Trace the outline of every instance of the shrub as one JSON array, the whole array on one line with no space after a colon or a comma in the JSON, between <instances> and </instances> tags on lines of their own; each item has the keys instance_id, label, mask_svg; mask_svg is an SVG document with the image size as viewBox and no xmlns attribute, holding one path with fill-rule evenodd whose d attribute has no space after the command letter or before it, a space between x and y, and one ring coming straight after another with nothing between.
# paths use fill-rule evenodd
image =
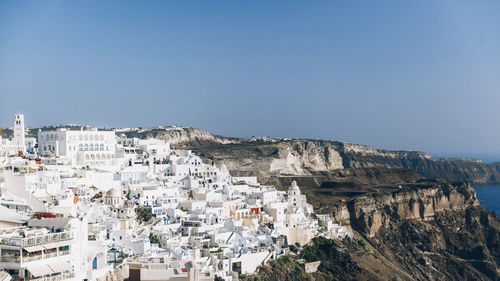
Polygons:
<instances>
[{"instance_id":1,"label":"shrub","mask_svg":"<svg viewBox=\"0 0 500 281\"><path fill-rule=\"evenodd\" d=\"M139 221L146 222L150 221L152 218L152 209L149 207L137 207L135 210L137 216L137 220Z\"/></svg>"}]
</instances>

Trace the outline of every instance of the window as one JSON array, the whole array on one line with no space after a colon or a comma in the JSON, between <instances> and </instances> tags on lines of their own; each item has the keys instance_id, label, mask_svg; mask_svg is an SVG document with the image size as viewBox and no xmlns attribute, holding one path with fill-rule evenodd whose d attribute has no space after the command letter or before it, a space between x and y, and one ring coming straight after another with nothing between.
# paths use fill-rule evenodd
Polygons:
<instances>
[{"instance_id":1,"label":"window","mask_svg":"<svg viewBox=\"0 0 500 281\"><path fill-rule=\"evenodd\" d=\"M104 145L102 144L100 144L100 151L104 151Z\"/></svg>"},{"instance_id":2,"label":"window","mask_svg":"<svg viewBox=\"0 0 500 281\"><path fill-rule=\"evenodd\" d=\"M84 150L87 151L89 150L89 148L88 144L85 144L84 146Z\"/></svg>"},{"instance_id":3,"label":"window","mask_svg":"<svg viewBox=\"0 0 500 281\"><path fill-rule=\"evenodd\" d=\"M89 145L89 150L92 151L94 150L94 145L92 144Z\"/></svg>"},{"instance_id":4,"label":"window","mask_svg":"<svg viewBox=\"0 0 500 281\"><path fill-rule=\"evenodd\" d=\"M83 145L81 144L79 144L79 150L82 151L83 149Z\"/></svg>"}]
</instances>

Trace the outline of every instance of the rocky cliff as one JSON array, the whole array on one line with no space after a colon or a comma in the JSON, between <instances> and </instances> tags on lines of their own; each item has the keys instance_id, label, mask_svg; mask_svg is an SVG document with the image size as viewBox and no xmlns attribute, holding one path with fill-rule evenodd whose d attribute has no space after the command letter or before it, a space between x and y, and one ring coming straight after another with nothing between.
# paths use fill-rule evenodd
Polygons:
<instances>
[{"instance_id":1,"label":"rocky cliff","mask_svg":"<svg viewBox=\"0 0 500 281\"><path fill-rule=\"evenodd\" d=\"M351 168L377 168L410 169L428 178L442 178L452 182L459 181L465 181L475 183L493 183L500 182L500 163L484 163L477 159L433 158L428 153L413 151L396 151L376 149L363 145L324 140L294 139L296 140L270 139L266 141L253 139L231 138L214 135L204 130L184 127L170 127L172 128L129 130L126 135L140 138L155 137L168 141L175 147L191 149L207 160L213 161L217 164L225 164L235 175L254 175L265 181L272 177L294 175L311 176L319 172L325 172L330 173L340 169Z\"/></svg>"},{"instance_id":2,"label":"rocky cliff","mask_svg":"<svg viewBox=\"0 0 500 281\"><path fill-rule=\"evenodd\" d=\"M240 141L223 144L199 145L184 144L183 148L189 148L198 153L204 158L212 160L216 163L224 163L232 172L242 175L254 175L264 177L286 175L310 175L320 171L327 172L347 168L368 168L372 167L387 168L398 168L411 169L429 178L441 178L451 181L466 181L476 183L485 183L500 182L500 163L484 163L480 160L470 159L433 158L424 152L377 150L367 146L330 141L316 140L282 140L274 142L246 142Z\"/></svg>"},{"instance_id":3,"label":"rocky cliff","mask_svg":"<svg viewBox=\"0 0 500 281\"><path fill-rule=\"evenodd\" d=\"M185 127L168 127L164 128L151 128L127 130L117 132L118 135L122 133L130 137L137 137L141 139L152 138L156 138L164 140L175 146L185 145L194 146L207 145L236 143L241 141L242 139L226 137L215 135L201 129Z\"/></svg>"},{"instance_id":4,"label":"rocky cliff","mask_svg":"<svg viewBox=\"0 0 500 281\"><path fill-rule=\"evenodd\" d=\"M405 280L457 280L461 279L478 280L499 279L498 269L500 264L500 221L496 215L490 213L480 206L473 187L465 183L450 184L442 181L424 181L399 188L398 190L379 193L365 194L337 204L337 210L332 213L336 218L351 226L370 246L369 254L377 258L379 265L378 271L393 271L392 266L406 274L398 276ZM377 275L377 271L360 261L356 261L361 269L367 273ZM378 279L386 279L380 275Z\"/></svg>"},{"instance_id":5,"label":"rocky cliff","mask_svg":"<svg viewBox=\"0 0 500 281\"><path fill-rule=\"evenodd\" d=\"M317 239L310 245L304 246L297 257L307 261L322 260L318 273L306 274L298 265L296 259L274 262L261 268L258 278L250 275L249 280L500 280L499 269L500 263L500 219L480 206L473 187L466 183L451 184L440 180L429 180L420 178L400 184L366 188L359 194L340 199L334 188L322 197L331 197L329 211L335 219L351 228L357 238L340 241ZM318 204L313 199L312 204Z\"/></svg>"},{"instance_id":6,"label":"rocky cliff","mask_svg":"<svg viewBox=\"0 0 500 281\"><path fill-rule=\"evenodd\" d=\"M349 201L340 203L340 213L333 213L337 221L342 221L362 233L365 233L368 237L372 237L377 234L380 228L388 228L392 221L407 220L432 221L437 213L445 211L459 212L469 207L479 205L474 189L468 184L463 183L455 185L438 181L434 183L427 183L402 187L395 191L380 193L373 193L355 197Z\"/></svg>"}]
</instances>

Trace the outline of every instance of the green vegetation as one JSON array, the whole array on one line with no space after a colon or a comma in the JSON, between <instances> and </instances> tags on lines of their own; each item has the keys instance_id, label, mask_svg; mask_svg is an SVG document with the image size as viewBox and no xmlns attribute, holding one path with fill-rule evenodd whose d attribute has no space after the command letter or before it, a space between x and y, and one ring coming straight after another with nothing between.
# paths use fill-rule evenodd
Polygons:
<instances>
[{"instance_id":1,"label":"green vegetation","mask_svg":"<svg viewBox=\"0 0 500 281\"><path fill-rule=\"evenodd\" d=\"M221 253L222 251L223 250L219 247L218 249L214 251L210 251L210 253Z\"/></svg>"},{"instance_id":2,"label":"green vegetation","mask_svg":"<svg viewBox=\"0 0 500 281\"><path fill-rule=\"evenodd\" d=\"M323 222L319 219L315 213L313 213L310 215L312 219L314 219L318 221L318 225L320 228L324 228L326 227Z\"/></svg>"},{"instance_id":3,"label":"green vegetation","mask_svg":"<svg viewBox=\"0 0 500 281\"><path fill-rule=\"evenodd\" d=\"M247 185L246 181L242 180L241 180L237 182L233 182L233 185Z\"/></svg>"},{"instance_id":4,"label":"green vegetation","mask_svg":"<svg viewBox=\"0 0 500 281\"><path fill-rule=\"evenodd\" d=\"M225 281L225 279L217 275L215 275L214 281Z\"/></svg>"},{"instance_id":5,"label":"green vegetation","mask_svg":"<svg viewBox=\"0 0 500 281\"><path fill-rule=\"evenodd\" d=\"M101 199L103 195L102 192L98 192L100 193L95 194L91 199L92 202L96 201L97 199Z\"/></svg>"},{"instance_id":6,"label":"green vegetation","mask_svg":"<svg viewBox=\"0 0 500 281\"><path fill-rule=\"evenodd\" d=\"M140 222L147 222L151 220L152 218L152 209L149 207L137 207L135 210L137 216L137 220Z\"/></svg>"},{"instance_id":7,"label":"green vegetation","mask_svg":"<svg viewBox=\"0 0 500 281\"><path fill-rule=\"evenodd\" d=\"M308 244L303 246L302 251L295 245L289 245L290 249L296 248L298 252L297 257L287 256L283 256L263 266L259 267L255 274L248 276L242 276L241 280L255 281L288 280L314 280L318 281L335 280L352 280L352 275L361 270L353 261L350 255L350 252L360 248L362 244L361 240L352 240L347 238L342 241L331 240L323 237L316 237ZM298 260L302 259L306 262L321 261L321 264L317 272L309 274L305 272Z\"/></svg>"},{"instance_id":8,"label":"green vegetation","mask_svg":"<svg viewBox=\"0 0 500 281\"><path fill-rule=\"evenodd\" d=\"M158 244L158 247L161 247L161 242L157 235L156 235L152 233L150 233L149 237L150 243L154 244Z\"/></svg>"},{"instance_id":9,"label":"green vegetation","mask_svg":"<svg viewBox=\"0 0 500 281\"><path fill-rule=\"evenodd\" d=\"M296 262L296 260L289 256L283 256L275 260L270 261L268 265L263 266L259 267L257 273L253 275L241 275L240 280L258 281L271 280L311 280L310 275L304 272L303 268Z\"/></svg>"}]
</instances>

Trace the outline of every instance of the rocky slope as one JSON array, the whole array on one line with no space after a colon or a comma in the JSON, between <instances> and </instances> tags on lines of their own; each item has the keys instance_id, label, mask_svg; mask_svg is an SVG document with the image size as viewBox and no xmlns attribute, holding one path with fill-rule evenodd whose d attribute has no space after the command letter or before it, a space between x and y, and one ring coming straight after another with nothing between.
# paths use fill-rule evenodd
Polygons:
<instances>
[{"instance_id":1,"label":"rocky slope","mask_svg":"<svg viewBox=\"0 0 500 281\"><path fill-rule=\"evenodd\" d=\"M433 158L424 152L377 150L367 146L330 141L314 140L283 140L275 142L246 142L205 145L183 145L183 147L191 149L207 159L212 160L217 163L224 163L233 172L240 175L255 175L264 178L283 175L312 175L317 172L332 172L339 169L352 168L371 168L369 167L410 169L430 178L443 178L450 181L466 181L476 183L487 183L500 182L500 163L484 163L480 160L468 159Z\"/></svg>"},{"instance_id":2,"label":"rocky slope","mask_svg":"<svg viewBox=\"0 0 500 281\"><path fill-rule=\"evenodd\" d=\"M152 138L156 138L164 140L175 146L185 145L192 146L238 143L242 139L226 137L215 135L201 129L185 127L169 127L165 128L149 128L143 129L125 130L120 132L130 137L137 137L141 139Z\"/></svg>"},{"instance_id":3,"label":"rocky slope","mask_svg":"<svg viewBox=\"0 0 500 281\"><path fill-rule=\"evenodd\" d=\"M500 280L499 269L500 263L500 219L480 206L473 188L467 183L450 184L441 180L428 180L420 178L397 186L389 185L384 188L380 186L372 190L366 189L363 194L351 196L347 199L339 200L332 194L330 210L335 219L352 228L356 238L352 240L336 241L317 238L311 245L304 246L299 256L307 261L322 260L318 273L307 274L298 267L295 259L289 261L284 260L263 266L257 276L249 276L247 280Z\"/></svg>"}]
</instances>

